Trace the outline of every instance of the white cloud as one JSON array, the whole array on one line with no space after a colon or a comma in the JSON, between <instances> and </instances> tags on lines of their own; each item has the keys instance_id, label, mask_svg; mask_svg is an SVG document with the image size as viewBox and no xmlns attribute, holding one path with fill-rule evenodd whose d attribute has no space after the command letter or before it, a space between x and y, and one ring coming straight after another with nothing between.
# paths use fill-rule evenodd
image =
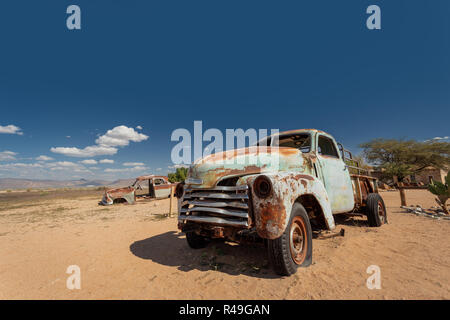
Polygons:
<instances>
[{"instance_id":1,"label":"white cloud","mask_svg":"<svg viewBox=\"0 0 450 320\"><path fill-rule=\"evenodd\" d=\"M162 171L162 168L157 168L156 171Z\"/></svg>"},{"instance_id":2,"label":"white cloud","mask_svg":"<svg viewBox=\"0 0 450 320\"><path fill-rule=\"evenodd\" d=\"M57 161L59 162L55 162L49 163L46 165L49 167L57 167L55 166L62 167L67 167L78 168L83 167L77 163L72 162L68 161Z\"/></svg>"},{"instance_id":3,"label":"white cloud","mask_svg":"<svg viewBox=\"0 0 450 320\"><path fill-rule=\"evenodd\" d=\"M65 161L60 161L58 162L50 162L28 163L10 163L2 165L0 165L0 169L4 169L25 168L44 168L52 170L54 170L54 168L63 169L76 169L81 170L86 169L85 167L79 164L73 162Z\"/></svg>"},{"instance_id":4,"label":"white cloud","mask_svg":"<svg viewBox=\"0 0 450 320\"><path fill-rule=\"evenodd\" d=\"M80 163L89 165L93 165L99 163L95 160L91 159L87 159L87 160L80 161Z\"/></svg>"},{"instance_id":5,"label":"white cloud","mask_svg":"<svg viewBox=\"0 0 450 320\"><path fill-rule=\"evenodd\" d=\"M57 180L70 179L76 174L79 178L92 179L97 179L108 180L122 178L129 178L131 173L132 175L141 170L143 175L148 168L144 167L123 168L122 170L108 170L104 172L103 168L99 168L95 166L81 164L80 162L62 161L37 161L34 163L16 163L12 162L6 163L0 162L0 173L2 176L13 177L17 177L31 179L44 179Z\"/></svg>"},{"instance_id":6,"label":"white cloud","mask_svg":"<svg viewBox=\"0 0 450 320\"><path fill-rule=\"evenodd\" d=\"M0 161L5 161L16 160L15 155L17 155L17 153L10 151L2 151L4 152L0 152Z\"/></svg>"},{"instance_id":7,"label":"white cloud","mask_svg":"<svg viewBox=\"0 0 450 320\"><path fill-rule=\"evenodd\" d=\"M113 164L114 162L114 160L110 159L103 159L99 161L99 163L104 164Z\"/></svg>"},{"instance_id":8,"label":"white cloud","mask_svg":"<svg viewBox=\"0 0 450 320\"><path fill-rule=\"evenodd\" d=\"M141 126L137 126L136 129L141 130L144 128Z\"/></svg>"},{"instance_id":9,"label":"white cloud","mask_svg":"<svg viewBox=\"0 0 450 320\"><path fill-rule=\"evenodd\" d=\"M20 128L14 125L1 126L0 124L0 133L10 134L14 134L23 135L23 133Z\"/></svg>"},{"instance_id":10,"label":"white cloud","mask_svg":"<svg viewBox=\"0 0 450 320\"><path fill-rule=\"evenodd\" d=\"M0 170L3 170L11 172L15 170L23 171L23 169L32 168L43 168L43 165L38 163L10 163L6 164L0 164Z\"/></svg>"},{"instance_id":11,"label":"white cloud","mask_svg":"<svg viewBox=\"0 0 450 320\"><path fill-rule=\"evenodd\" d=\"M50 152L61 154L72 157L92 157L104 155L113 155L117 153L117 148L110 147L104 146L97 146L89 146L83 149L81 149L74 147L52 147Z\"/></svg>"},{"instance_id":12,"label":"white cloud","mask_svg":"<svg viewBox=\"0 0 450 320\"><path fill-rule=\"evenodd\" d=\"M46 165L45 165L49 170L54 171L59 171L57 170L63 171L81 173L90 173L90 172L87 168L80 164L68 161L60 161L58 162L46 163Z\"/></svg>"},{"instance_id":13,"label":"white cloud","mask_svg":"<svg viewBox=\"0 0 450 320\"><path fill-rule=\"evenodd\" d=\"M444 136L446 137L435 137L431 139L437 141L442 140L448 140L450 137L448 136Z\"/></svg>"},{"instance_id":14,"label":"white cloud","mask_svg":"<svg viewBox=\"0 0 450 320\"><path fill-rule=\"evenodd\" d=\"M129 167L136 166L145 166L145 164L141 162L126 162L122 164L124 165L122 166L131 166Z\"/></svg>"},{"instance_id":15,"label":"white cloud","mask_svg":"<svg viewBox=\"0 0 450 320\"><path fill-rule=\"evenodd\" d=\"M118 149L117 147L121 147L128 146L130 141L136 142L140 142L148 139L148 136L137 132L132 128L121 125L109 130L103 135L99 137L95 140L96 145L88 146L83 149L75 147L51 147L51 152L57 153L72 157L86 157L86 158L105 155L113 155L117 153Z\"/></svg>"},{"instance_id":16,"label":"white cloud","mask_svg":"<svg viewBox=\"0 0 450 320\"><path fill-rule=\"evenodd\" d=\"M53 158L48 156L42 155L40 155L40 156L36 158L36 160L41 161L49 161L54 160Z\"/></svg>"},{"instance_id":17,"label":"white cloud","mask_svg":"<svg viewBox=\"0 0 450 320\"><path fill-rule=\"evenodd\" d=\"M425 142L438 142L443 141L450 140L450 137L448 136L440 137L439 136L426 140L422 141Z\"/></svg>"},{"instance_id":18,"label":"white cloud","mask_svg":"<svg viewBox=\"0 0 450 320\"><path fill-rule=\"evenodd\" d=\"M114 169L110 168L104 170L104 172L112 173L125 172L132 172L141 171L145 171L149 169L148 167L138 166L135 167L127 168Z\"/></svg>"},{"instance_id":19,"label":"white cloud","mask_svg":"<svg viewBox=\"0 0 450 320\"><path fill-rule=\"evenodd\" d=\"M136 142L140 142L148 139L147 135L136 132L133 128L131 128L121 125L109 130L103 135L99 137L96 141L97 144L102 146L115 147L120 146L118 147L128 146L130 141Z\"/></svg>"}]
</instances>

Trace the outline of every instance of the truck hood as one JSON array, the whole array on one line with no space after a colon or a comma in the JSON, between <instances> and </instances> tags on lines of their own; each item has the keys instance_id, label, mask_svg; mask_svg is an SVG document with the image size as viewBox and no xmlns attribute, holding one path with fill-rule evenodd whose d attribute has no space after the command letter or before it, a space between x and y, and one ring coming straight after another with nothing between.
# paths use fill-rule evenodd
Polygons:
<instances>
[{"instance_id":1,"label":"truck hood","mask_svg":"<svg viewBox=\"0 0 450 320\"><path fill-rule=\"evenodd\" d=\"M187 186L195 180L195 187L202 188L212 188L220 181L229 178L261 173L273 173L283 171L293 171L304 172L304 158L302 154L298 149L285 147L279 147L275 148L267 147L251 147L226 151L209 155L196 161L189 169L189 178L186 182Z\"/></svg>"}]
</instances>

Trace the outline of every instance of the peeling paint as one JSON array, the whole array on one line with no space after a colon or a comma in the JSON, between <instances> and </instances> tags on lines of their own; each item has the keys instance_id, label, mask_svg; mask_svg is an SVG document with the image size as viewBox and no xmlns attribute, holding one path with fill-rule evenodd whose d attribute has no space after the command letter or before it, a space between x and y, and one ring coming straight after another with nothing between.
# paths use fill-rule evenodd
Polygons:
<instances>
[{"instance_id":1,"label":"peeling paint","mask_svg":"<svg viewBox=\"0 0 450 320\"><path fill-rule=\"evenodd\" d=\"M289 222L290 215L293 205L298 198L303 195L313 195L317 200L320 205L329 229L335 229L334 221L331 210L330 204L327 197L327 193L321 181L310 175L299 175L289 172L285 172L274 174L266 174L267 177L271 179L273 187L273 193L269 198L259 199L253 191L255 226L258 233L262 238L274 239L279 237L284 231ZM247 181L250 185L256 177L256 175Z\"/></svg>"},{"instance_id":2,"label":"peeling paint","mask_svg":"<svg viewBox=\"0 0 450 320\"><path fill-rule=\"evenodd\" d=\"M303 162L304 160L301 151L293 148L250 147L240 149L222 152L211 155L199 160L190 167L189 174L190 178L202 180L202 184L195 187L198 188L212 188L221 180L233 177L259 173L290 170L288 171L300 172L304 172Z\"/></svg>"}]
</instances>

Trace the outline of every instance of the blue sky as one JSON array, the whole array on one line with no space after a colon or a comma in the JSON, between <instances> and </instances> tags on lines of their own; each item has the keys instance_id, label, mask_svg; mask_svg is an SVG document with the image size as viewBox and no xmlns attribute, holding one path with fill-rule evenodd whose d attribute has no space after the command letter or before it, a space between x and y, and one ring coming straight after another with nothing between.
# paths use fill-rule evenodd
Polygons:
<instances>
[{"instance_id":1,"label":"blue sky","mask_svg":"<svg viewBox=\"0 0 450 320\"><path fill-rule=\"evenodd\" d=\"M450 98L450 2L445 0L425 1L260 1L83 1L30 1L8 0L0 3L0 133L0 169L0 177L24 177L57 179L133 177L141 173L166 173L171 165L170 152L175 143L170 141L171 132L179 127L193 130L193 120L203 120L203 128L276 128L282 130L301 128L318 128L330 133L356 153L360 143L379 137L425 139L449 136ZM116 154L88 157L78 157L52 152L52 148L79 148L100 145L95 141L117 126L133 128L128 145L116 146ZM367 30L365 9L373 3L381 7L382 30ZM75 3L81 7L81 30L70 31L66 27L66 7ZM115 163L84 164L79 161L110 159ZM45 161L36 160L41 155L53 158Z\"/></svg>"}]
</instances>

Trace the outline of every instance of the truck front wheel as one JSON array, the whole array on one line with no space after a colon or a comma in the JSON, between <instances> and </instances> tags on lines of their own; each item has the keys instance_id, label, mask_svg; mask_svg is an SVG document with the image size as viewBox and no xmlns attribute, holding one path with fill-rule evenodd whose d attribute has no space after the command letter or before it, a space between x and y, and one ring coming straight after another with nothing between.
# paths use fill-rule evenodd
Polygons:
<instances>
[{"instance_id":1,"label":"truck front wheel","mask_svg":"<svg viewBox=\"0 0 450 320\"><path fill-rule=\"evenodd\" d=\"M309 219L305 209L300 203L295 203L292 209L290 220L288 225L281 237L273 240L268 240L268 251L269 259L273 266L275 272L280 275L288 276L294 274L299 266L304 267L309 266L312 261L312 231Z\"/></svg>"},{"instance_id":2,"label":"truck front wheel","mask_svg":"<svg viewBox=\"0 0 450 320\"><path fill-rule=\"evenodd\" d=\"M367 198L366 205L366 213L368 221L370 227L379 227L383 224L387 223L387 217L386 208L383 200L381 196L377 193L370 193Z\"/></svg>"},{"instance_id":3,"label":"truck front wheel","mask_svg":"<svg viewBox=\"0 0 450 320\"><path fill-rule=\"evenodd\" d=\"M193 231L188 231L190 232L186 232L186 239L189 246L194 249L198 249L205 248L208 244L210 242L209 239L197 234Z\"/></svg>"}]
</instances>

